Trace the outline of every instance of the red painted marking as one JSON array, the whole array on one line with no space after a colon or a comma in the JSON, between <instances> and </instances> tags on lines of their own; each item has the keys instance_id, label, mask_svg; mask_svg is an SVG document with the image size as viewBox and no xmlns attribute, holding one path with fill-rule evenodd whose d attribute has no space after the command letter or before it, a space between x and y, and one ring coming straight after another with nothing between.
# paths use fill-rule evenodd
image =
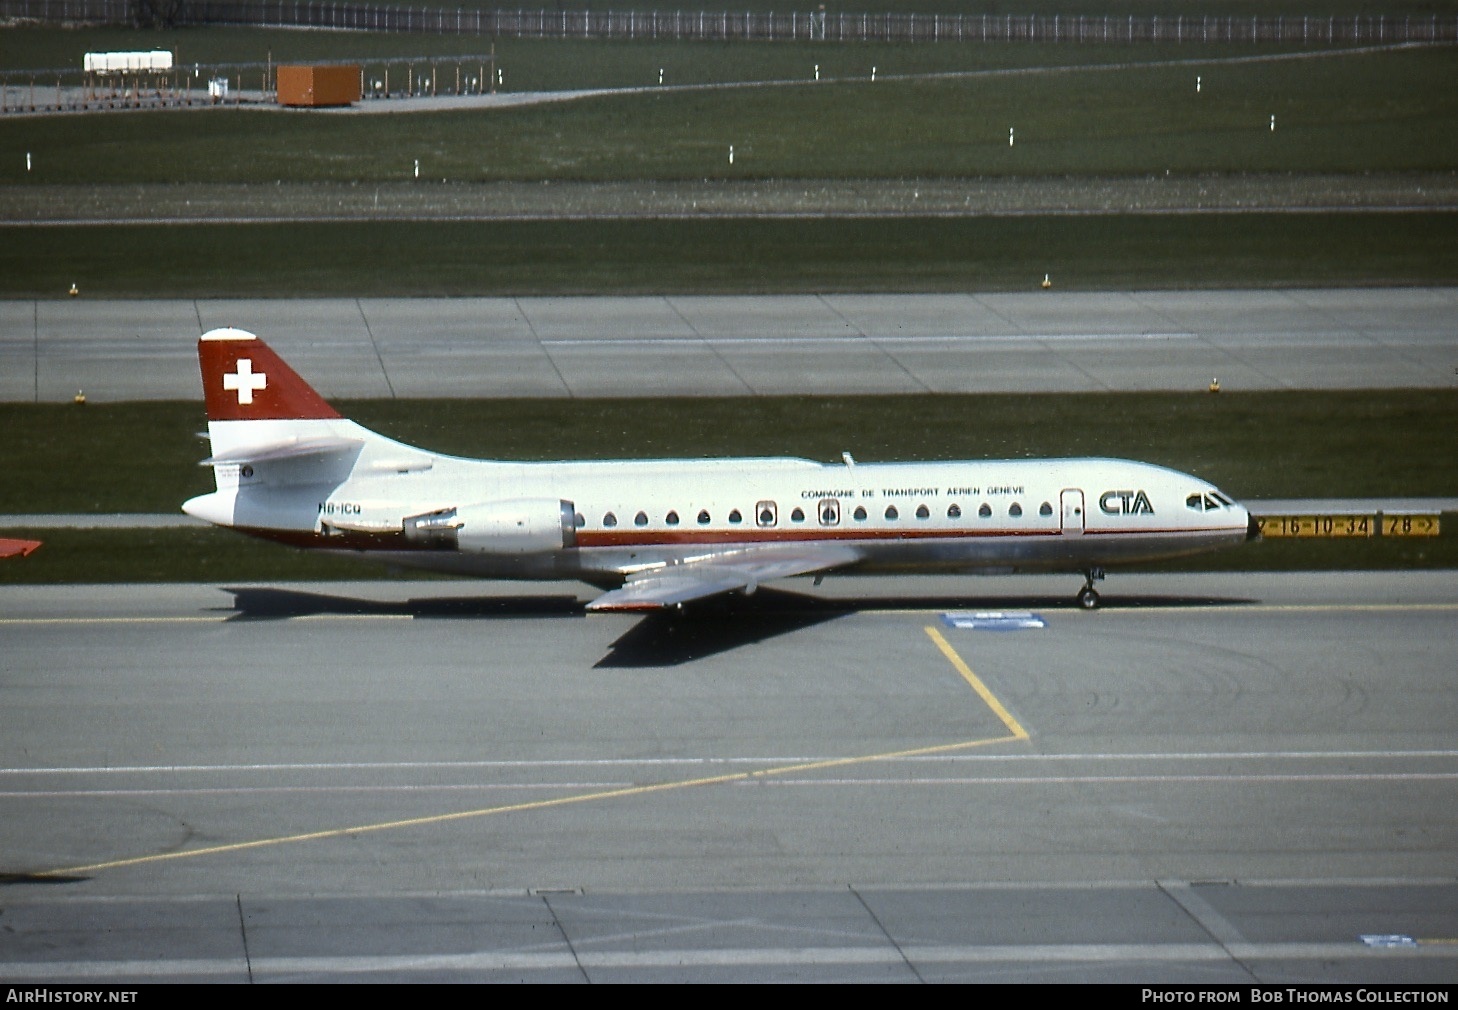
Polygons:
<instances>
[{"instance_id":1,"label":"red painted marking","mask_svg":"<svg viewBox=\"0 0 1458 1010\"><path fill-rule=\"evenodd\" d=\"M261 340L199 340L199 359L208 420L331 419L342 417L318 393Z\"/></svg>"},{"instance_id":2,"label":"red painted marking","mask_svg":"<svg viewBox=\"0 0 1458 1010\"><path fill-rule=\"evenodd\" d=\"M786 529L747 528L742 530L649 530L577 530L578 547L637 547L667 545L693 545L840 542L979 539L1015 537L1019 538L1061 536L1058 529L1019 530L982 530Z\"/></svg>"},{"instance_id":3,"label":"red painted marking","mask_svg":"<svg viewBox=\"0 0 1458 1010\"><path fill-rule=\"evenodd\" d=\"M29 555L43 544L39 541L18 539L0 538L0 558L5 558Z\"/></svg>"}]
</instances>

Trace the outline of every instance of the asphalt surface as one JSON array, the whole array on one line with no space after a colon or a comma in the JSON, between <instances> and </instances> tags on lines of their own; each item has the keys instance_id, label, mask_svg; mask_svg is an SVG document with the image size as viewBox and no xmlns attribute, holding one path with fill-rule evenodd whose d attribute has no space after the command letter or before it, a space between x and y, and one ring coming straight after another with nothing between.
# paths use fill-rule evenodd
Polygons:
<instances>
[{"instance_id":1,"label":"asphalt surface","mask_svg":"<svg viewBox=\"0 0 1458 1010\"><path fill-rule=\"evenodd\" d=\"M1127 390L1223 390L1390 388L1452 388L1458 384L1458 288L1076 293L1055 290L1004 294L709 297L92 301L87 299L0 302L0 402L69 402L81 391L89 402L199 398L195 337L218 325L246 328L268 341L327 397L617 397L641 395L732 396L851 393L1068 392Z\"/></svg>"},{"instance_id":2,"label":"asphalt surface","mask_svg":"<svg viewBox=\"0 0 1458 1010\"><path fill-rule=\"evenodd\" d=\"M1458 973L1458 757L1450 649L1458 592L1454 572L1110 577L1099 612L1073 607L1077 578L843 579L770 590L675 623L583 614L580 586L474 583L0 588L4 705L0 707L0 977L9 982L308 981L1052 981L1450 984ZM1034 614L1044 625L1014 631L957 625L949 616Z\"/></svg>"}]
</instances>

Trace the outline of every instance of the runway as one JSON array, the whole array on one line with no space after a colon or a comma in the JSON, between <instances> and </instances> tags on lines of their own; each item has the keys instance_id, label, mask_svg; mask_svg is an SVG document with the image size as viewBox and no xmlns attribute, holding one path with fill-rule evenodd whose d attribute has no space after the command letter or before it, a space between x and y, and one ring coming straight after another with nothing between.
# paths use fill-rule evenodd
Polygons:
<instances>
[{"instance_id":1,"label":"runway","mask_svg":"<svg viewBox=\"0 0 1458 1010\"><path fill-rule=\"evenodd\" d=\"M0 587L0 873L0 977L10 981L1013 981L1450 983L1458 970L1458 756L1451 656L1458 578L1452 571L1326 575L1111 575L1101 611L1074 608L1075 577L864 579L788 584L672 622L583 613L584 587L457 582L234 586ZM1016 631L966 626L991 612L1039 618Z\"/></svg>"},{"instance_id":2,"label":"runway","mask_svg":"<svg viewBox=\"0 0 1458 1010\"><path fill-rule=\"evenodd\" d=\"M835 295L712 297L95 301L85 299L0 302L0 402L69 402L81 390L90 402L199 398L194 338L206 329L232 325L258 333L331 398L731 396L864 393L1067 392L1143 390L1204 390L1216 379L1224 390L1391 388L1452 388L1458 381L1458 288L1373 289L1124 292L1032 292L965 295Z\"/></svg>"}]
</instances>

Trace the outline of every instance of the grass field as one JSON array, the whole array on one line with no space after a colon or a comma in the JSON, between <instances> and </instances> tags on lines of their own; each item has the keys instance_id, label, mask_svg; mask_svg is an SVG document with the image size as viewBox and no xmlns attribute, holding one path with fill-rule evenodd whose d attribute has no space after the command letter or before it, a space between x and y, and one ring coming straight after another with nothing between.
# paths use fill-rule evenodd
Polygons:
<instances>
[{"instance_id":1,"label":"grass field","mask_svg":"<svg viewBox=\"0 0 1458 1010\"><path fill-rule=\"evenodd\" d=\"M458 182L522 179L964 178L990 176L1351 172L1452 170L1458 157L1458 47L1357 53L1242 63L1161 63L1148 51L1142 64L971 77L886 80L898 68L882 63L876 84L869 81L870 63L855 69L856 80L811 85L808 65L795 75L800 84L703 90L656 90L518 107L409 115L317 115L210 109L0 119L0 185L316 181L363 183L412 179L417 159L424 179ZM637 76L649 77L657 60L648 57Z\"/></svg>"},{"instance_id":2,"label":"grass field","mask_svg":"<svg viewBox=\"0 0 1458 1010\"><path fill-rule=\"evenodd\" d=\"M861 461L1083 455L1129 456L1196 472L1238 497L1458 497L1458 391L1377 392L773 398L676 400L360 401L340 404L344 413L405 442L455 454L512 459L553 459L564 451L561 432L574 432L570 453L576 458L792 454L832 461L848 449ZM205 452L199 403L150 403L84 407L0 405L0 424L9 437L0 512L175 512L183 500L211 489L211 475L196 464ZM0 565L0 582L380 578L382 570L366 563L310 555L211 529L109 530L8 531L45 542L41 552ZM1458 566L1458 529L1437 538L1345 541L1268 541L1229 553L1161 566L1164 570L1400 568Z\"/></svg>"},{"instance_id":3,"label":"grass field","mask_svg":"<svg viewBox=\"0 0 1458 1010\"><path fill-rule=\"evenodd\" d=\"M861 461L1108 455L1137 458L1200 474L1239 498L1458 496L1458 391L1179 393L877 396L566 400L355 401L339 404L345 414L394 438L440 452L498 459L613 458L632 456L794 455L833 461L849 450ZM0 428L7 432L4 481L0 483L0 512L174 512L184 499L211 489L211 473L196 464L206 453L200 402L73 406L0 404Z\"/></svg>"},{"instance_id":4,"label":"grass field","mask_svg":"<svg viewBox=\"0 0 1458 1010\"><path fill-rule=\"evenodd\" d=\"M1144 64L950 79L879 80L836 83L626 94L531 107L410 115L295 115L255 110L198 110L0 119L0 202L37 184L60 203L107 186L233 185L264 193L282 181L358 187L410 180L419 160L423 187L441 186L442 201L465 186L499 180L656 183L772 180L1145 179L1152 193L1163 179L1296 178L1313 173L1358 180L1373 173L1454 173L1458 151L1458 48L1385 51L1242 63L1165 64L1165 52L1149 46L1136 53ZM1050 272L1069 288L1451 283L1458 278L1458 229L1451 214L1147 216L1116 213L1090 217L918 219L290 223L284 224L0 228L0 297L55 297L75 282L94 295L290 295L380 292L433 295L628 292L942 291L1022 288ZM668 57L659 48L609 44L573 48L561 42L536 44L544 74L637 75ZM751 50L766 75L787 72L778 61L814 58L772 46L719 46L726 61ZM1069 60L1085 47L988 48L986 61ZM949 48L912 46L904 61L975 62ZM734 69L698 52L689 62L708 77L732 77ZM895 55L837 48L838 59L888 59L880 73L895 71ZM1113 211L1138 211L1138 195Z\"/></svg>"},{"instance_id":5,"label":"grass field","mask_svg":"<svg viewBox=\"0 0 1458 1010\"><path fill-rule=\"evenodd\" d=\"M1047 273L1068 290L1434 284L1458 282L1458 212L1374 214L1097 215L1024 217L405 222L319 222L230 225L0 227L0 298L59 298L74 281L88 297L260 297L386 295L493 295L848 292L934 292L1033 290Z\"/></svg>"}]
</instances>

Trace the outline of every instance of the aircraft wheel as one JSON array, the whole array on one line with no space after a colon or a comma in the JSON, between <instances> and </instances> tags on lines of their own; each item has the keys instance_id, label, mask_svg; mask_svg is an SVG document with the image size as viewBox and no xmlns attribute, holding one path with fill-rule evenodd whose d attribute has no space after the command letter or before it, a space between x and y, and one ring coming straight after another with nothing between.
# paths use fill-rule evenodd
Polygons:
<instances>
[{"instance_id":1,"label":"aircraft wheel","mask_svg":"<svg viewBox=\"0 0 1458 1010\"><path fill-rule=\"evenodd\" d=\"M1086 586L1080 590L1077 596L1077 601L1080 607L1086 610L1092 610L1097 607L1100 599L1099 594L1091 587Z\"/></svg>"}]
</instances>

